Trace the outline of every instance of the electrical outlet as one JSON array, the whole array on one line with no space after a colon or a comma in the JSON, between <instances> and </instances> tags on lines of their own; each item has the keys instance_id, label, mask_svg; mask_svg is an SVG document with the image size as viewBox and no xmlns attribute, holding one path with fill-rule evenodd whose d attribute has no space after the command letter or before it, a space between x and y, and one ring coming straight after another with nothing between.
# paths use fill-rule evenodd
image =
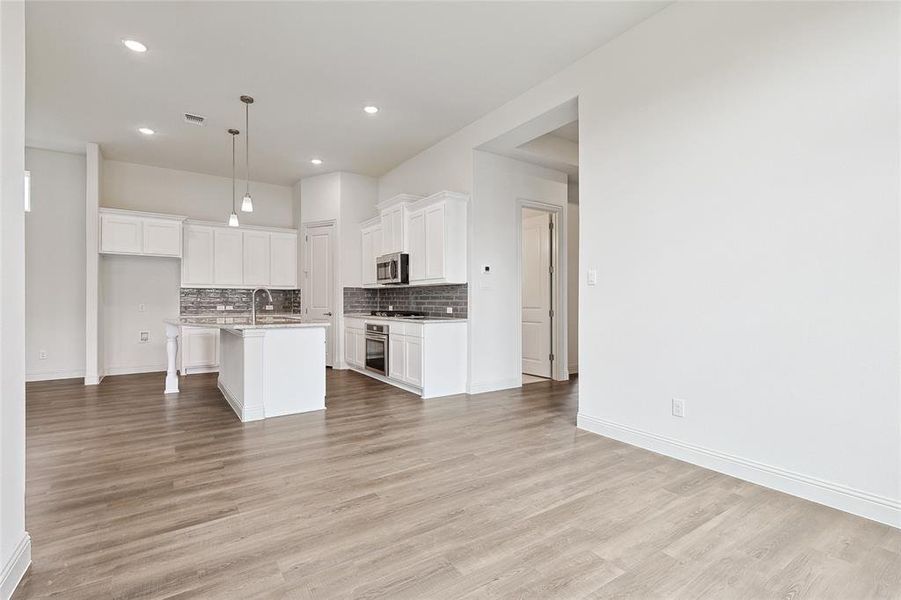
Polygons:
<instances>
[{"instance_id":1,"label":"electrical outlet","mask_svg":"<svg viewBox=\"0 0 901 600\"><path fill-rule=\"evenodd\" d=\"M227 311L232 311L234 310L234 306L232 305L226 305L224 309Z\"/></svg>"},{"instance_id":2,"label":"electrical outlet","mask_svg":"<svg viewBox=\"0 0 901 600\"><path fill-rule=\"evenodd\" d=\"M149 343L150 339L150 332L148 331L140 331L139 334L139 343Z\"/></svg>"},{"instance_id":3,"label":"electrical outlet","mask_svg":"<svg viewBox=\"0 0 901 600\"><path fill-rule=\"evenodd\" d=\"M589 269L587 272L587 285L591 286L595 286L597 283L597 269Z\"/></svg>"},{"instance_id":4,"label":"electrical outlet","mask_svg":"<svg viewBox=\"0 0 901 600\"><path fill-rule=\"evenodd\" d=\"M140 303L138 306L138 311L141 312L145 312L146 310L146 306L144 303Z\"/></svg>"},{"instance_id":5,"label":"electrical outlet","mask_svg":"<svg viewBox=\"0 0 901 600\"><path fill-rule=\"evenodd\" d=\"M39 359L41 360L45 360L48 358L48 354L46 350L40 350L39 353Z\"/></svg>"},{"instance_id":6,"label":"electrical outlet","mask_svg":"<svg viewBox=\"0 0 901 600\"><path fill-rule=\"evenodd\" d=\"M453 314L453 307L446 307L446 313L449 314Z\"/></svg>"},{"instance_id":7,"label":"electrical outlet","mask_svg":"<svg viewBox=\"0 0 901 600\"><path fill-rule=\"evenodd\" d=\"M393 310L393 305L389 305L387 310L389 311Z\"/></svg>"},{"instance_id":8,"label":"electrical outlet","mask_svg":"<svg viewBox=\"0 0 901 600\"><path fill-rule=\"evenodd\" d=\"M274 310L274 306L271 304L267 304L264 308L266 311L270 311Z\"/></svg>"},{"instance_id":9,"label":"electrical outlet","mask_svg":"<svg viewBox=\"0 0 901 600\"><path fill-rule=\"evenodd\" d=\"M681 418L685 416L685 400L677 398L672 398L672 415Z\"/></svg>"},{"instance_id":10,"label":"electrical outlet","mask_svg":"<svg viewBox=\"0 0 901 600\"><path fill-rule=\"evenodd\" d=\"M217 311L224 311L226 307L224 306L226 305L217 305L216 308Z\"/></svg>"}]
</instances>

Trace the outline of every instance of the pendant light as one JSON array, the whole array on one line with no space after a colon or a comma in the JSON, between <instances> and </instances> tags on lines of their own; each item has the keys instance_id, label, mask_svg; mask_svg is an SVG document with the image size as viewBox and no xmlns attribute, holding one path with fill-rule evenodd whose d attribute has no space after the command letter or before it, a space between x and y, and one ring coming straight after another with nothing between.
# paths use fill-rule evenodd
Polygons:
<instances>
[{"instance_id":1,"label":"pendant light","mask_svg":"<svg viewBox=\"0 0 901 600\"><path fill-rule=\"evenodd\" d=\"M252 198L249 191L250 172L249 169L249 105L253 103L254 99L247 95L243 95L239 98L245 105L245 146L246 168L246 191L242 201L241 212L253 212L253 207Z\"/></svg>"},{"instance_id":2,"label":"pendant light","mask_svg":"<svg viewBox=\"0 0 901 600\"><path fill-rule=\"evenodd\" d=\"M236 186L235 181L235 169L236 165L235 154L235 136L239 134L239 130L233 129L228 129L228 133L232 136L232 201L233 209L229 217L228 224L231 227L238 227L239 225L238 217L235 208L235 190Z\"/></svg>"}]
</instances>

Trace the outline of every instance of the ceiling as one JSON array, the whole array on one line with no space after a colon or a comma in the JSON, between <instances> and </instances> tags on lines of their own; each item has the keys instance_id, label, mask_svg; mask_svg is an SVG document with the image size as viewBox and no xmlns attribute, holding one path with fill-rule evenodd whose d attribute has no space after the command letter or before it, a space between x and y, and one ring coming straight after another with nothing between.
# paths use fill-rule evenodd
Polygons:
<instances>
[{"instance_id":1,"label":"ceiling","mask_svg":"<svg viewBox=\"0 0 901 600\"><path fill-rule=\"evenodd\" d=\"M28 2L26 10L27 59L26 136L30 146L82 153L86 141L100 142L105 158L226 176L232 171L228 126L244 130L242 93L256 97L250 115L252 179L287 185L311 174L343 170L377 176L528 89L662 8L658 2L508 2L486 3L422 2L317 2L303 3L233 2ZM120 43L126 37L146 43L147 53L133 53ZM185 111L208 117L204 128L183 123ZM376 116L365 115L361 108L370 103L382 108ZM156 130L155 136L143 136L136 131L142 125ZM314 156L324 161L320 167L309 163ZM239 140L239 165L242 158L243 140Z\"/></svg>"}]
</instances>

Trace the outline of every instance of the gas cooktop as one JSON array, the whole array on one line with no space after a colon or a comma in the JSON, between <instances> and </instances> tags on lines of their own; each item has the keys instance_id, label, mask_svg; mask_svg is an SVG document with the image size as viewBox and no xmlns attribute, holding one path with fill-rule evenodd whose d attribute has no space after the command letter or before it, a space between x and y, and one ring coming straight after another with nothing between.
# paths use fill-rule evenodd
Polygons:
<instances>
[{"instance_id":1,"label":"gas cooktop","mask_svg":"<svg viewBox=\"0 0 901 600\"><path fill-rule=\"evenodd\" d=\"M371 311L371 316L386 317L398 317L420 319L426 318L426 313L415 311L404 311L387 310L383 311Z\"/></svg>"}]
</instances>

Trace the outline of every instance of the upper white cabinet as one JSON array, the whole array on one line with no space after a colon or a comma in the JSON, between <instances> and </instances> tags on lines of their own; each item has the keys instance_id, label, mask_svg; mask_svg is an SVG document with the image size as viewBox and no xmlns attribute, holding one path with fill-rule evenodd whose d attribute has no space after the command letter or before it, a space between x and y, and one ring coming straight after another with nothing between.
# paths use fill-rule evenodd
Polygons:
<instances>
[{"instance_id":1,"label":"upper white cabinet","mask_svg":"<svg viewBox=\"0 0 901 600\"><path fill-rule=\"evenodd\" d=\"M386 254L407 251L407 225L408 217L407 208L409 204L423 197L409 194L400 194L377 204L380 214L380 218L382 230L381 235L381 246L375 250L375 257Z\"/></svg>"},{"instance_id":2,"label":"upper white cabinet","mask_svg":"<svg viewBox=\"0 0 901 600\"><path fill-rule=\"evenodd\" d=\"M270 285L274 287L297 288L297 233L270 233L270 250L271 261L270 270Z\"/></svg>"},{"instance_id":3,"label":"upper white cabinet","mask_svg":"<svg viewBox=\"0 0 901 600\"><path fill-rule=\"evenodd\" d=\"M243 281L244 285L263 286L270 286L270 233L259 231L243 231Z\"/></svg>"},{"instance_id":4,"label":"upper white cabinet","mask_svg":"<svg viewBox=\"0 0 901 600\"><path fill-rule=\"evenodd\" d=\"M184 225L184 254L182 262L182 287L252 287L263 286L288 289L294 289L297 285L297 234L292 230L269 230L258 228L233 228L211 224L189 222Z\"/></svg>"},{"instance_id":5,"label":"upper white cabinet","mask_svg":"<svg viewBox=\"0 0 901 600\"><path fill-rule=\"evenodd\" d=\"M186 224L184 228L184 255L182 261L182 285L186 286L195 285L210 285L214 283L214 228L200 225Z\"/></svg>"},{"instance_id":6,"label":"upper white cabinet","mask_svg":"<svg viewBox=\"0 0 901 600\"><path fill-rule=\"evenodd\" d=\"M214 228L214 258L213 262L214 272L214 285L241 286L244 282L243 268L244 264L243 243L243 233L240 229L230 228Z\"/></svg>"},{"instance_id":7,"label":"upper white cabinet","mask_svg":"<svg viewBox=\"0 0 901 600\"><path fill-rule=\"evenodd\" d=\"M383 230L381 218L378 217L361 224L361 244L362 250L361 279L364 286L377 284L376 269L376 258L381 255L382 243L382 234Z\"/></svg>"},{"instance_id":8,"label":"upper white cabinet","mask_svg":"<svg viewBox=\"0 0 901 600\"><path fill-rule=\"evenodd\" d=\"M100 253L175 257L180 257L182 253L182 218L112 209L100 209Z\"/></svg>"},{"instance_id":9,"label":"upper white cabinet","mask_svg":"<svg viewBox=\"0 0 901 600\"><path fill-rule=\"evenodd\" d=\"M466 247L467 225L467 195L451 192L440 192L409 205L409 226L410 284L467 283L467 254Z\"/></svg>"}]
</instances>

